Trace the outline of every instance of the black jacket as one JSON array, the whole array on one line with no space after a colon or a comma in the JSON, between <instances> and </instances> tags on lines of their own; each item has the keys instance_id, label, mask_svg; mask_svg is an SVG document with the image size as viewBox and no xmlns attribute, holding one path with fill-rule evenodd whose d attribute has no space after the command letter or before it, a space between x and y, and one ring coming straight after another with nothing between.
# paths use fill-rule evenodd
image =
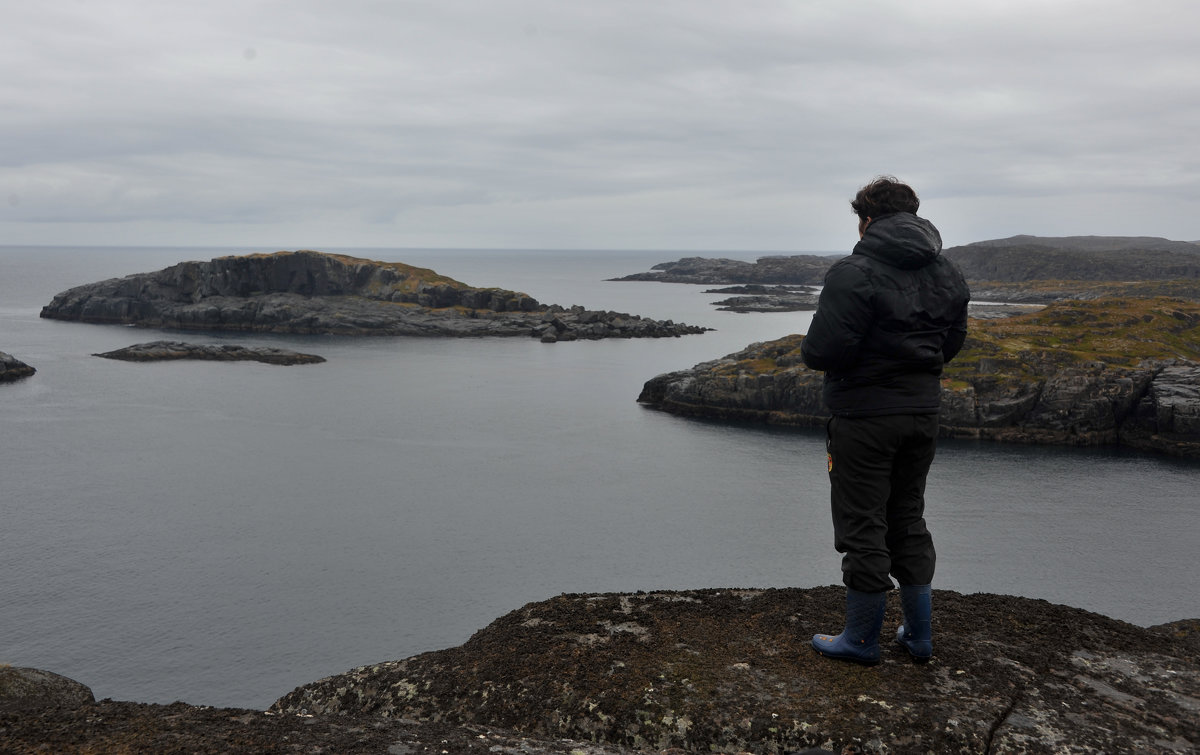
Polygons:
<instances>
[{"instance_id":1,"label":"black jacket","mask_svg":"<svg viewBox=\"0 0 1200 755\"><path fill-rule=\"evenodd\" d=\"M817 309L800 351L807 367L825 372L823 398L834 416L869 416L937 413L940 405L940 377L943 365L957 354L966 336L969 290L957 266L941 254L941 236L932 223L911 213L893 213L873 219L851 255L836 262L827 273Z\"/></svg>"}]
</instances>

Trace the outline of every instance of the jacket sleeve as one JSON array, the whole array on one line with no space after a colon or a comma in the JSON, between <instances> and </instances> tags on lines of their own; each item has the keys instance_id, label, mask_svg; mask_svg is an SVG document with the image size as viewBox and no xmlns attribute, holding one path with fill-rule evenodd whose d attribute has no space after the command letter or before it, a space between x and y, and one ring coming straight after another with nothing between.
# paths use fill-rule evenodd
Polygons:
<instances>
[{"instance_id":1,"label":"jacket sleeve","mask_svg":"<svg viewBox=\"0 0 1200 755\"><path fill-rule=\"evenodd\" d=\"M805 364L812 369L830 372L843 371L853 366L858 360L860 345L873 324L873 292L868 273L857 265L844 261L834 265L827 274L809 330L801 344L801 355Z\"/></svg>"},{"instance_id":2,"label":"jacket sleeve","mask_svg":"<svg viewBox=\"0 0 1200 755\"><path fill-rule=\"evenodd\" d=\"M948 363L956 356L964 345L967 332L967 326L968 312L967 301L964 301L961 310L954 323L948 331L942 347L943 362Z\"/></svg>"}]
</instances>

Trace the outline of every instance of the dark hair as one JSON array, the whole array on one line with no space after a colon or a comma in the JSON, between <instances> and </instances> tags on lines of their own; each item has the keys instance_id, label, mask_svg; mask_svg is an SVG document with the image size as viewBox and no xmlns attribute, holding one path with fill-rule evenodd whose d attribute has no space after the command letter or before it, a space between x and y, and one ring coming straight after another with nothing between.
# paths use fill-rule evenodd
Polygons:
<instances>
[{"instance_id":1,"label":"dark hair","mask_svg":"<svg viewBox=\"0 0 1200 755\"><path fill-rule=\"evenodd\" d=\"M868 218L875 219L887 214L898 212L916 213L920 203L915 191L907 185L899 181L893 176L883 175L876 178L858 191L851 203L852 210L863 222Z\"/></svg>"}]
</instances>

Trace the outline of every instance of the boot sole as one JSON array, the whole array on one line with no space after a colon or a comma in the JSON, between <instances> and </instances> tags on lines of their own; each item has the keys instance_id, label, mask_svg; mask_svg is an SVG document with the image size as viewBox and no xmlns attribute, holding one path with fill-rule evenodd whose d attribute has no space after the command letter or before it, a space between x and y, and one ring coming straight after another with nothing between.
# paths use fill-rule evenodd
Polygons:
<instances>
[{"instance_id":1,"label":"boot sole","mask_svg":"<svg viewBox=\"0 0 1200 755\"><path fill-rule=\"evenodd\" d=\"M906 644L897 638L894 643L904 649L911 659L914 664L927 664L931 659L933 655L925 656L920 656L913 654Z\"/></svg>"},{"instance_id":2,"label":"boot sole","mask_svg":"<svg viewBox=\"0 0 1200 755\"><path fill-rule=\"evenodd\" d=\"M826 653L813 648L814 652L823 657L857 664L865 666L875 666L880 663L880 659L864 659L851 656L835 655Z\"/></svg>"}]
</instances>

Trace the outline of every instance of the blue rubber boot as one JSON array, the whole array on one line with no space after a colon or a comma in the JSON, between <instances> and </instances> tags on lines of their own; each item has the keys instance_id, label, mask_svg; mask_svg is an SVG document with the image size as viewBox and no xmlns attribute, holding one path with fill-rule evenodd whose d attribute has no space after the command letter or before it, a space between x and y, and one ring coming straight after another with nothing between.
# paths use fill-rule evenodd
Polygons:
<instances>
[{"instance_id":1,"label":"blue rubber boot","mask_svg":"<svg viewBox=\"0 0 1200 755\"><path fill-rule=\"evenodd\" d=\"M887 592L867 593L847 588L847 603L845 627L841 634L835 636L819 634L813 636L812 647L823 656L869 665L879 664L880 656L878 641L884 617Z\"/></svg>"},{"instance_id":2,"label":"blue rubber boot","mask_svg":"<svg viewBox=\"0 0 1200 755\"><path fill-rule=\"evenodd\" d=\"M927 663L932 655L931 628L931 585L900 585L900 593L903 621L897 632L896 641L907 649L915 663Z\"/></svg>"}]
</instances>

